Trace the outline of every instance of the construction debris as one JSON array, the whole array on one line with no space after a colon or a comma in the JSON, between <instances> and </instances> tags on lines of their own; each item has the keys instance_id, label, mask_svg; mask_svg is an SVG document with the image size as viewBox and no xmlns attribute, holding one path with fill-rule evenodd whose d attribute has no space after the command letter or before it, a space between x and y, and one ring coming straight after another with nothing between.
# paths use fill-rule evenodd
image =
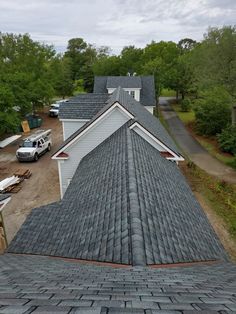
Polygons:
<instances>
[{"instance_id":1,"label":"construction debris","mask_svg":"<svg viewBox=\"0 0 236 314\"><path fill-rule=\"evenodd\" d=\"M29 169L19 169L13 174L16 176L20 178L28 179L32 174Z\"/></svg>"},{"instance_id":2,"label":"construction debris","mask_svg":"<svg viewBox=\"0 0 236 314\"><path fill-rule=\"evenodd\" d=\"M21 189L22 188L18 185L25 179L29 179L32 174L30 170L28 169L18 169L14 174L14 175L5 179L1 181L0 182L0 192L3 193L16 193L20 191Z\"/></svg>"},{"instance_id":3,"label":"construction debris","mask_svg":"<svg viewBox=\"0 0 236 314\"><path fill-rule=\"evenodd\" d=\"M20 183L20 179L17 177L13 175L14 176L9 177L5 179L0 182L0 191L3 191L8 187L12 185L14 185Z\"/></svg>"},{"instance_id":4,"label":"construction debris","mask_svg":"<svg viewBox=\"0 0 236 314\"><path fill-rule=\"evenodd\" d=\"M3 148L8 145L19 139L21 136L22 135L16 135L9 137L2 141L0 141L0 148Z\"/></svg>"}]
</instances>

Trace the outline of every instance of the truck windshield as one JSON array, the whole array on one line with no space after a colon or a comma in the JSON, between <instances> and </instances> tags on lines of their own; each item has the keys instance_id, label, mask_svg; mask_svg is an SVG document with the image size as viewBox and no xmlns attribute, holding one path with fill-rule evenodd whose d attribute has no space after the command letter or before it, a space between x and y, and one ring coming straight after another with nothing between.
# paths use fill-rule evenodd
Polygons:
<instances>
[{"instance_id":1,"label":"truck windshield","mask_svg":"<svg viewBox=\"0 0 236 314\"><path fill-rule=\"evenodd\" d=\"M24 141L22 145L22 147L36 147L36 142L26 141Z\"/></svg>"}]
</instances>

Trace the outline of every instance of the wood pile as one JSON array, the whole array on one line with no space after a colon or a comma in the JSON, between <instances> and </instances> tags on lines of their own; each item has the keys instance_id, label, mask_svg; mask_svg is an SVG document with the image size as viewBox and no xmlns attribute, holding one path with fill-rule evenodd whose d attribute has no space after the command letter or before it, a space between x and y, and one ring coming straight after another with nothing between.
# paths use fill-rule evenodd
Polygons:
<instances>
[{"instance_id":1,"label":"wood pile","mask_svg":"<svg viewBox=\"0 0 236 314\"><path fill-rule=\"evenodd\" d=\"M29 169L18 169L14 174L14 176L16 176L20 178L26 179L30 178L30 177L32 174Z\"/></svg>"},{"instance_id":2,"label":"wood pile","mask_svg":"<svg viewBox=\"0 0 236 314\"><path fill-rule=\"evenodd\" d=\"M12 177L9 177L1 181L0 182L0 193L16 193L20 191L22 187L21 188L20 183L26 179L30 178L30 177L32 174L30 170L28 169L18 169L14 174Z\"/></svg>"}]
</instances>

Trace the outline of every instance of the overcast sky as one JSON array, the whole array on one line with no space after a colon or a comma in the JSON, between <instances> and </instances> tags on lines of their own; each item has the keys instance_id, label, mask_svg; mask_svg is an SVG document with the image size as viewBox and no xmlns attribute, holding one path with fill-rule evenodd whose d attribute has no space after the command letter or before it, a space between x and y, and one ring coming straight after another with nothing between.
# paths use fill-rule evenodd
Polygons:
<instances>
[{"instance_id":1,"label":"overcast sky","mask_svg":"<svg viewBox=\"0 0 236 314\"><path fill-rule=\"evenodd\" d=\"M138 47L143 47L152 40L157 41L164 40L166 41L171 40L177 42L181 39L187 37L200 41L209 26L215 26L232 25L236 24L236 0L66 0L0 0L0 32L29 33L33 39L54 45L58 51L65 51L69 38L82 37L87 42L101 46L105 45L111 47L113 53L119 53L123 46L134 45Z\"/></svg>"}]
</instances>

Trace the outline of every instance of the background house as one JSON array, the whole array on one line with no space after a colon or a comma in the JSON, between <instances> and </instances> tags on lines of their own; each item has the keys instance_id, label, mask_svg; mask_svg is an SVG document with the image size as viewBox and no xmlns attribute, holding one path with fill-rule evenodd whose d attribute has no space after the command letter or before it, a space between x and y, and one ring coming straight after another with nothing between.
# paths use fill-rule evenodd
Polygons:
<instances>
[{"instance_id":1,"label":"background house","mask_svg":"<svg viewBox=\"0 0 236 314\"><path fill-rule=\"evenodd\" d=\"M94 88L93 93L107 93L111 94L116 88L121 87L130 94L133 98L141 103L148 110L153 114L153 109L156 105L155 88L154 80L154 76L95 76L94 84Z\"/></svg>"}]
</instances>

